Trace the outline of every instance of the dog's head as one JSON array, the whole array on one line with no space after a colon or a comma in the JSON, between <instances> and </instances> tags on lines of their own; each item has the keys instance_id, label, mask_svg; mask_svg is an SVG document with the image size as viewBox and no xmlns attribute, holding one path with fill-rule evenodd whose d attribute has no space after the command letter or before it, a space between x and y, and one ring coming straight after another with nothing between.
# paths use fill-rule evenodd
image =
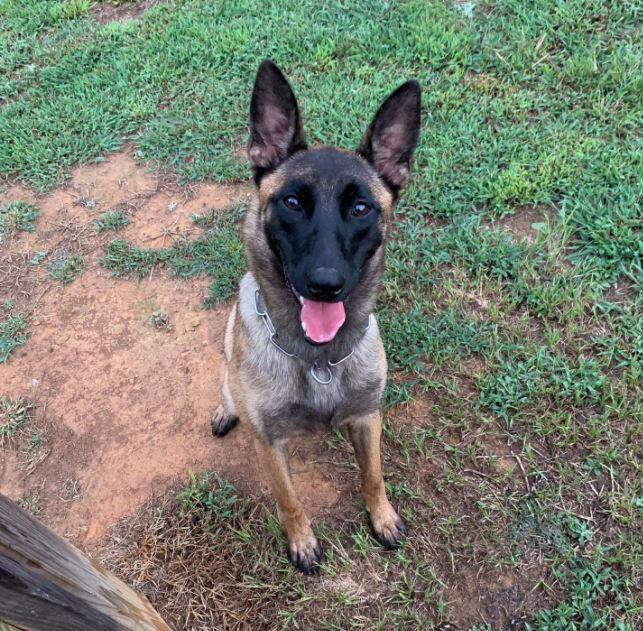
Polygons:
<instances>
[{"instance_id":1,"label":"dog's head","mask_svg":"<svg viewBox=\"0 0 643 631\"><path fill-rule=\"evenodd\" d=\"M309 149L306 144L297 103L291 87L279 69L271 61L264 61L259 68L251 100L249 156L259 194L259 210L264 234L275 266L288 284L300 305L300 320L306 339L312 343L321 344L331 341L346 319L345 304L359 283L373 256L382 245L387 216L409 177L412 155L418 140L420 125L420 87L414 80L405 83L392 93L380 107L356 152L348 152L330 148Z\"/></svg>"}]
</instances>

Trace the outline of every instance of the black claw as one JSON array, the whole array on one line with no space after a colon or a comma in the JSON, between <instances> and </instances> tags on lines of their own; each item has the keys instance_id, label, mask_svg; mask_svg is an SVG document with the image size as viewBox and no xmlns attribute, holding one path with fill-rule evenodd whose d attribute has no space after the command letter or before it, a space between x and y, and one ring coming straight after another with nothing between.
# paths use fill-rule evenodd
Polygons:
<instances>
[{"instance_id":1,"label":"black claw","mask_svg":"<svg viewBox=\"0 0 643 631\"><path fill-rule=\"evenodd\" d=\"M323 560L323 551L319 542L317 542L312 552L306 551L305 555L300 552L293 553L290 550L288 555L290 560L294 567L303 573L309 575L318 575L321 570L321 563Z\"/></svg>"},{"instance_id":2,"label":"black claw","mask_svg":"<svg viewBox=\"0 0 643 631\"><path fill-rule=\"evenodd\" d=\"M398 517L395 524L395 531L393 535L387 533L379 532L373 529L374 537L382 546L388 550L393 550L398 548L403 540L406 538L407 530L405 525L401 518Z\"/></svg>"},{"instance_id":3,"label":"black claw","mask_svg":"<svg viewBox=\"0 0 643 631\"><path fill-rule=\"evenodd\" d=\"M227 416L220 420L215 418L211 419L211 423L212 435L215 437L223 437L231 430L236 426L239 420L237 416Z\"/></svg>"}]
</instances>

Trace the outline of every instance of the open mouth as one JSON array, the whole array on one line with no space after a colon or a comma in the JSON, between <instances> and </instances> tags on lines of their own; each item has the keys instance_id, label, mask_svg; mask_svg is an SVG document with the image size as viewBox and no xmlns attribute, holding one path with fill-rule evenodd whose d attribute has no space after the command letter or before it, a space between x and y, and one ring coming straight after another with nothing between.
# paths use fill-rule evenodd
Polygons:
<instances>
[{"instance_id":1,"label":"open mouth","mask_svg":"<svg viewBox=\"0 0 643 631\"><path fill-rule=\"evenodd\" d=\"M332 341L345 321L346 316L343 302L320 302L307 299L302 296L296 290L290 282L291 290L301 305L300 318L302 329L307 340L315 344L323 344Z\"/></svg>"}]
</instances>

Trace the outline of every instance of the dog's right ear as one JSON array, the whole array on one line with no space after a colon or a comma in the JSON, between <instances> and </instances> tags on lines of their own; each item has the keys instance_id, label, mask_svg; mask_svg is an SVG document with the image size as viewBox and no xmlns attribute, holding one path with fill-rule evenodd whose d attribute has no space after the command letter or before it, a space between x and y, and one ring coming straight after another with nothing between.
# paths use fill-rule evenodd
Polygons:
<instances>
[{"instance_id":1,"label":"dog's right ear","mask_svg":"<svg viewBox=\"0 0 643 631\"><path fill-rule=\"evenodd\" d=\"M250 105L250 138L248 153L256 184L260 181L264 174L272 170L292 154L307 147L302 128L298 106L293 92L287 80L277 66L271 60L264 60L259 67L255 82Z\"/></svg>"}]
</instances>

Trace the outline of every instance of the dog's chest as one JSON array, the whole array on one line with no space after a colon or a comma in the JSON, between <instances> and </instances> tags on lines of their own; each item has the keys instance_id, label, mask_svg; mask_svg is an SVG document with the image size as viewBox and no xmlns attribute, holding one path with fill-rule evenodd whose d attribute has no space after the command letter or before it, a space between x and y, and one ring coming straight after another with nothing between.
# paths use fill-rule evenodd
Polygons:
<instances>
[{"instance_id":1,"label":"dog's chest","mask_svg":"<svg viewBox=\"0 0 643 631\"><path fill-rule=\"evenodd\" d=\"M374 413L378 408L386 377L386 365L376 322L357 343L352 356L332 369L332 381L326 385L316 381L311 373L311 367L299 358L289 357L270 344L266 329L254 310L255 279L244 277L241 286L239 309L243 325L247 333L247 343L244 349L240 375L248 387L248 412L250 419L269 440L276 440L299 433L340 425L351 418ZM327 371L320 371L317 376L327 380Z\"/></svg>"},{"instance_id":2,"label":"dog's chest","mask_svg":"<svg viewBox=\"0 0 643 631\"><path fill-rule=\"evenodd\" d=\"M276 439L297 433L338 426L350 419L377 412L384 383L384 376L375 371L370 371L364 375L349 375L350 366L347 367L335 374L331 384L320 384L311 379L307 370L301 368L291 372L288 385L280 389L278 397L266 395L259 405L259 415L264 430L269 438Z\"/></svg>"}]
</instances>

